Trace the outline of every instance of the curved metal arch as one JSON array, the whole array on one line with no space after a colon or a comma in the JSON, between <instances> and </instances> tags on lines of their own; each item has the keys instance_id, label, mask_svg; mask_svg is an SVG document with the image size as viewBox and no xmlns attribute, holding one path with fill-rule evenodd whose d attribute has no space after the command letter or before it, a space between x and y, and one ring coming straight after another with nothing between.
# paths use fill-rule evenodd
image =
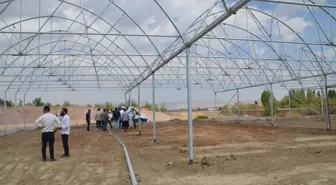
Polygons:
<instances>
[{"instance_id":1,"label":"curved metal arch","mask_svg":"<svg viewBox=\"0 0 336 185\"><path fill-rule=\"evenodd\" d=\"M304 43L305 43L305 46L309 49L311 53L314 53L312 49L310 47L301 36L297 33L288 25L279 19L269 14L258 10L253 8L247 8L253 11L255 11L263 14L272 18L276 20L285 26L289 29ZM322 66L321 65L318 61L318 59L314 56L316 55L313 55L316 61L319 65L321 69L321 71L324 75L325 73ZM323 62L322 60L321 62Z\"/></svg>"},{"instance_id":2,"label":"curved metal arch","mask_svg":"<svg viewBox=\"0 0 336 185\"><path fill-rule=\"evenodd\" d=\"M154 0L154 1L161 10L165 15L173 26L179 35L182 40L183 40L183 41L185 45L185 40L183 36L180 32L176 25L174 24L172 20L168 14L157 1L158 0Z\"/></svg>"},{"instance_id":3,"label":"curved metal arch","mask_svg":"<svg viewBox=\"0 0 336 185\"><path fill-rule=\"evenodd\" d=\"M39 69L34 69L24 80L20 85L18 88L18 92L22 86L30 76L31 75L36 71ZM113 74L110 68L109 68L110 70L108 71L107 70L107 68L103 68L104 73L105 72L111 72L110 73L111 77L113 78L115 74ZM35 79L34 81L35 81L42 76L44 76L43 74L47 72L48 71L43 71L42 74L38 75ZM6 91L8 90L14 81L17 77L17 74L7 88ZM114 78L120 87L122 87L122 85L117 81L120 79L116 79ZM33 63L29 63L31 64L28 64L28 66L26 66L23 70L30 66ZM55 59L45 62L46 63L51 62ZM31 83L27 91L28 93L28 91L32 84Z\"/></svg>"},{"instance_id":4,"label":"curved metal arch","mask_svg":"<svg viewBox=\"0 0 336 185\"><path fill-rule=\"evenodd\" d=\"M34 62L43 57L44 56L41 57L40 55L40 57L28 64L26 67L28 67L34 63ZM10 87L13 82L18 76L18 74L8 86L7 89ZM18 73L22 73L26 68L24 68ZM51 43L48 43L45 45L49 44ZM133 73L131 74L135 77L133 74ZM35 50L37 48L36 46ZM126 66L125 63L124 65ZM27 78L24 80L25 81ZM57 42L56 40L55 42ZM107 58L109 58L108 56ZM35 69L34 71L36 71Z\"/></svg>"},{"instance_id":5,"label":"curved metal arch","mask_svg":"<svg viewBox=\"0 0 336 185\"><path fill-rule=\"evenodd\" d=\"M57 43L60 41L54 41L52 42L45 43L32 49L28 50L29 51L34 51L32 50L37 49L42 46L52 44L50 43L54 43L58 42ZM66 41L72 43L73 43L84 46L84 47L88 47L88 46L82 43L72 41L68 40L60 40L62 41ZM6 70L9 67L19 59L21 57L18 57L5 68ZM113 55L113 52L111 51L103 45L99 43L94 40L91 40L95 42L112 53ZM124 61L120 59L119 56L114 56L117 57L125 66L127 65L123 62ZM38 60L33 60L32 63L36 62ZM109 58L112 62L113 60L107 56L105 57ZM133 76L135 77L132 72L128 69ZM97 52L102 54L101 52L97 50ZM16 45L20 43L21 42L14 44ZM82 51L79 50L75 50L80 52ZM25 39L25 40L30 38L29 37ZM15 46L14 45L10 47L10 48ZM40 55L40 58L43 58L43 56L41 57ZM116 67L119 68L120 70L120 67ZM6 52L8 50L7 48ZM22 72L21 70L20 74ZM115 64L114 61L113 63Z\"/></svg>"},{"instance_id":6,"label":"curved metal arch","mask_svg":"<svg viewBox=\"0 0 336 185\"><path fill-rule=\"evenodd\" d=\"M136 26L140 29L142 33L146 35L146 33L144 31L136 21L126 12L119 6L113 1L115 0L109 0L111 3L115 5L115 7L116 7L126 15ZM152 40L147 36L146 36L147 38L153 46L158 54L163 61L163 57L162 56L155 45L154 44Z\"/></svg>"},{"instance_id":7,"label":"curved metal arch","mask_svg":"<svg viewBox=\"0 0 336 185\"><path fill-rule=\"evenodd\" d=\"M232 63L236 65L239 70L240 68L240 71L244 74L246 79L249 81L250 85L252 85L251 81L246 77L247 75L245 73L237 63L229 57L228 58ZM206 46L208 45L196 44L199 46L205 47L205 48L213 50L218 53L223 54L221 55L225 56L225 54L218 50L214 48L210 47ZM244 51L243 48L242 51ZM225 72L224 70L223 72ZM241 78L240 80L242 80Z\"/></svg>"},{"instance_id":8,"label":"curved metal arch","mask_svg":"<svg viewBox=\"0 0 336 185\"><path fill-rule=\"evenodd\" d=\"M207 46L203 39L200 40L202 41L204 45L200 44L196 44L199 46L204 47L211 50L211 49L217 52L218 53L220 53L224 55L225 54L215 49L210 46ZM230 59L228 59L232 61L231 62L239 68L242 73L246 76L245 72L242 70L241 69L239 66L234 60ZM225 71L220 65L216 65L222 70L220 71L227 73L228 75L227 71ZM236 88L237 88L236 83L235 85L234 80L230 75L230 78ZM241 76L240 75L239 78L242 82L243 80ZM250 80L249 79L245 77L249 82L252 85ZM211 51L211 55L214 56L214 55ZM219 63L219 62L215 60L215 61Z\"/></svg>"},{"instance_id":9,"label":"curved metal arch","mask_svg":"<svg viewBox=\"0 0 336 185\"><path fill-rule=\"evenodd\" d=\"M104 22L113 28L119 33L121 34L121 32L112 25L106 20L94 13L85 8L83 8L83 10L84 10L89 13L97 17ZM122 36L133 48L134 49L135 49L138 54L141 55L141 53L139 51L133 44L126 36ZM79 6L75 4L74 4L66 1L62 1L64 2L71 5L76 7L80 9L81 10L82 10L82 7ZM122 11L124 14L132 20L129 16L125 11ZM149 66L145 59L142 56L142 58L148 67L149 67ZM113 3L116 7L116 5L113 1L109 0L112 5ZM151 43L156 50L157 50L154 44L151 41ZM98 33L100 33L100 32L93 29L93 28L89 28L92 29ZM137 26L142 30L138 25ZM118 8L121 10L123 9ZM160 55L159 51L158 54ZM146 33L144 32L143 32L144 34ZM148 35L147 38L149 38Z\"/></svg>"},{"instance_id":10,"label":"curved metal arch","mask_svg":"<svg viewBox=\"0 0 336 185\"><path fill-rule=\"evenodd\" d=\"M113 42L113 41L106 37L106 39L110 41L112 43L124 53L132 62L136 67L136 64L134 62L120 46ZM84 25L83 23L70 19L62 17L56 16L52 16L58 18L63 19L74 22L79 24ZM19 44L28 39L33 37L34 38L39 34L37 34L26 38L15 44L12 45L16 45ZM0 30L6 29L8 27L20 23L18 22L14 23L12 23L12 24L5 27L1 29ZM146 63L147 67L148 65L145 59L141 55L136 48L134 48L138 53L144 61ZM32 19L37 19L40 17L33 17L35 18L30 18L25 20L21 20L24 22L25 21L34 20ZM94 40L89 37L81 35L82 36L91 40L92 41L94 41L95 43L99 43L98 42ZM10 49L6 49L2 54L9 50ZM94 29L92 29L98 33L100 33L100 32ZM140 73L142 72L138 69L138 70ZM60 31L58 30L53 30L56 31ZM6 67L4 71L7 69ZM49 16L44 16L47 17ZM102 46L101 43L100 45ZM66 30L65 32L67 32ZM69 33L71 33L70 31ZM12 48L11 46L10 48ZM113 53L112 51L111 53ZM18 58L20 58L19 56Z\"/></svg>"}]
</instances>

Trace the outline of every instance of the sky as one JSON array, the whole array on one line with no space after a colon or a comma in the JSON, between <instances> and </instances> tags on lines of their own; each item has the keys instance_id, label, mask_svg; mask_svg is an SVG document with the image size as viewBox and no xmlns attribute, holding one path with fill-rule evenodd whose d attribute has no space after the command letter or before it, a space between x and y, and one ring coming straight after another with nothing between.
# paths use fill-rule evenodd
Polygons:
<instances>
[{"instance_id":1,"label":"sky","mask_svg":"<svg viewBox=\"0 0 336 185\"><path fill-rule=\"evenodd\" d=\"M39 36L32 34L21 34L0 33L0 52L4 54L0 58L0 88L3 98L7 87L14 79L6 98L14 100L17 93L17 100L23 99L25 92L29 89L26 95L26 103L37 97L53 104L61 103L65 100L75 104L93 104L108 101L117 104L124 101L125 97L124 91L127 85L136 83L141 72L146 75L145 69L149 66L157 66L183 45L182 40L172 36L182 35L187 41L225 12L222 1L214 0L190 0L186 1L176 0L165 1L139 0L70 0L62 2L54 0L41 1L39 13L39 0L22 1L22 24L20 24L20 1L15 1L10 4L0 3L0 10L4 10L0 16L0 30L10 32L37 32L41 26L41 32L62 31L84 34L73 35L45 34ZM207 100L214 103L214 91L218 92L216 100L221 103L229 102L236 88L240 88L240 101L258 100L262 91L271 87L266 83L321 74L321 68L327 73L334 73L336 54L335 47L324 45L311 45L293 44L293 42L326 43L335 41L336 20L332 19L336 14L336 8L325 8L323 12L319 8L253 1L241 9L207 34L207 38L200 39L190 48L193 90L192 101ZM177 57L156 73L156 84L155 99L157 103L176 102L187 102L185 58L185 51ZM278 99L287 94L289 89L296 88L317 87L322 82L320 78L311 78L303 80L273 85L274 96ZM141 103L152 101L151 77L142 83L140 93ZM152 35L164 35L168 37L141 37L113 35L103 36L85 34L98 32L111 34ZM8 55L22 51L29 53L54 53L46 57L29 55L23 57ZM336 6L336 2L331 0L313 0L314 3ZM137 86L131 93L131 99L138 100ZM239 0L225 0L228 6L235 5ZM329 86L335 84L333 74L328 79ZM237 40L216 40L209 37L231 38ZM98 91L97 76L101 87L114 87ZM277 59L282 57L286 61L266 60L261 59ZM262 42L261 41L282 41L288 43ZM325 62L310 62L313 60L325 60ZM18 87L24 90L16 93ZM80 87L88 87L83 92ZM28 66L24 71L21 66ZM259 86L252 88L244 88L250 86ZM71 56L66 54L82 54ZM60 91L63 89L76 91ZM84 14L80 13L83 6ZM304 1L286 0L294 2ZM147 55L141 57L137 54Z\"/></svg>"}]
</instances>

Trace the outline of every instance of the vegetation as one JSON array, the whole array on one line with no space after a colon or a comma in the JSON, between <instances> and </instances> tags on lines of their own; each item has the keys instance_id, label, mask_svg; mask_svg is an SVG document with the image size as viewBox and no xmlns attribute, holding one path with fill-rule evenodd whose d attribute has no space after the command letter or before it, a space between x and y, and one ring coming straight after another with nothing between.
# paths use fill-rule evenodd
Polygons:
<instances>
[{"instance_id":1,"label":"vegetation","mask_svg":"<svg viewBox=\"0 0 336 185\"><path fill-rule=\"evenodd\" d=\"M162 104L160 108L160 111L163 112L167 112L167 110L164 104Z\"/></svg>"},{"instance_id":2,"label":"vegetation","mask_svg":"<svg viewBox=\"0 0 336 185\"><path fill-rule=\"evenodd\" d=\"M198 116L195 118L194 119L194 120L198 120L209 119L208 116L207 116L202 115Z\"/></svg>"},{"instance_id":3,"label":"vegetation","mask_svg":"<svg viewBox=\"0 0 336 185\"><path fill-rule=\"evenodd\" d=\"M14 107L15 105L11 100L7 101L9 100L6 100L6 107ZM4 100L0 98L0 106L2 106L3 107L5 103L5 101Z\"/></svg>"},{"instance_id":4,"label":"vegetation","mask_svg":"<svg viewBox=\"0 0 336 185\"><path fill-rule=\"evenodd\" d=\"M44 102L43 104L41 97L39 97L35 98L32 102L32 105L37 106L44 106Z\"/></svg>"},{"instance_id":5,"label":"vegetation","mask_svg":"<svg viewBox=\"0 0 336 185\"><path fill-rule=\"evenodd\" d=\"M151 110L152 110L152 104L146 101L145 102L144 108Z\"/></svg>"},{"instance_id":6,"label":"vegetation","mask_svg":"<svg viewBox=\"0 0 336 185\"><path fill-rule=\"evenodd\" d=\"M71 106L71 103L68 101L64 101L63 106L63 107L67 107Z\"/></svg>"},{"instance_id":7,"label":"vegetation","mask_svg":"<svg viewBox=\"0 0 336 185\"><path fill-rule=\"evenodd\" d=\"M43 105L47 106L52 107L52 104L48 102Z\"/></svg>"},{"instance_id":8,"label":"vegetation","mask_svg":"<svg viewBox=\"0 0 336 185\"><path fill-rule=\"evenodd\" d=\"M271 96L271 92L268 90L264 90L261 95L261 101L264 108L264 112L265 116L271 116L271 98L270 100ZM273 95L273 110L274 116L277 112L278 108L276 99L275 99Z\"/></svg>"}]
</instances>

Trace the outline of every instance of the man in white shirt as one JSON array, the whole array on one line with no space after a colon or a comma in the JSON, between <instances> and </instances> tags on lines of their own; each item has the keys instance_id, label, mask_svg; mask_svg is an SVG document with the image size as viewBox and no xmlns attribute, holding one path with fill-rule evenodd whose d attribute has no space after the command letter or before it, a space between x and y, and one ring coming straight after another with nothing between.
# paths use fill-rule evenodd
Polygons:
<instances>
[{"instance_id":1,"label":"man in white shirt","mask_svg":"<svg viewBox=\"0 0 336 185\"><path fill-rule=\"evenodd\" d=\"M123 128L125 132L127 132L129 125L129 114L126 110L125 108L123 112L121 115L122 125L122 130Z\"/></svg>"},{"instance_id":2,"label":"man in white shirt","mask_svg":"<svg viewBox=\"0 0 336 185\"><path fill-rule=\"evenodd\" d=\"M96 113L95 116L96 125L97 131L100 131L101 127L101 124L100 115L102 112L100 108L98 108Z\"/></svg>"},{"instance_id":3,"label":"man in white shirt","mask_svg":"<svg viewBox=\"0 0 336 185\"><path fill-rule=\"evenodd\" d=\"M68 140L70 132L70 117L67 115L68 111L66 108L62 108L61 113L61 118L60 116L61 124L61 131L60 131L62 139L63 146L64 150L64 155L63 153L62 158L67 157L69 157L69 149Z\"/></svg>"},{"instance_id":4,"label":"man in white shirt","mask_svg":"<svg viewBox=\"0 0 336 185\"><path fill-rule=\"evenodd\" d=\"M36 126L41 129L42 129L42 138L41 136L42 144L42 161L46 161L46 149L48 143L49 145L50 159L51 161L55 161L54 154L54 144L55 140L54 138L54 134L57 130L61 128L61 124L58 118L54 115L50 113L50 108L49 106L45 106L43 110L44 114L45 115L40 116L35 122Z\"/></svg>"}]
</instances>

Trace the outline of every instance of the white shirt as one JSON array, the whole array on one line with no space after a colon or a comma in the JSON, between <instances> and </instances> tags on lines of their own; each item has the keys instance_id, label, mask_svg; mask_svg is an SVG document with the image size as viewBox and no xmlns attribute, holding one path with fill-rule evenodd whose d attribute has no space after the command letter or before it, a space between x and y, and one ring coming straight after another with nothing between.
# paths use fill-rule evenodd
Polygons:
<instances>
[{"instance_id":1,"label":"white shirt","mask_svg":"<svg viewBox=\"0 0 336 185\"><path fill-rule=\"evenodd\" d=\"M121 116L122 121L129 121L129 115L127 111L126 111L122 113Z\"/></svg>"},{"instance_id":2,"label":"white shirt","mask_svg":"<svg viewBox=\"0 0 336 185\"><path fill-rule=\"evenodd\" d=\"M67 115L62 116L64 117L60 117L62 128L60 132L62 134L64 134L69 135L70 133L70 117Z\"/></svg>"},{"instance_id":3,"label":"white shirt","mask_svg":"<svg viewBox=\"0 0 336 185\"><path fill-rule=\"evenodd\" d=\"M44 126L43 130L42 128L42 133L45 132L54 132L54 129L62 127L61 126L61 124L58 118L54 115L50 113L45 113L45 114L41 116L35 121L35 125L38 127Z\"/></svg>"}]
</instances>

